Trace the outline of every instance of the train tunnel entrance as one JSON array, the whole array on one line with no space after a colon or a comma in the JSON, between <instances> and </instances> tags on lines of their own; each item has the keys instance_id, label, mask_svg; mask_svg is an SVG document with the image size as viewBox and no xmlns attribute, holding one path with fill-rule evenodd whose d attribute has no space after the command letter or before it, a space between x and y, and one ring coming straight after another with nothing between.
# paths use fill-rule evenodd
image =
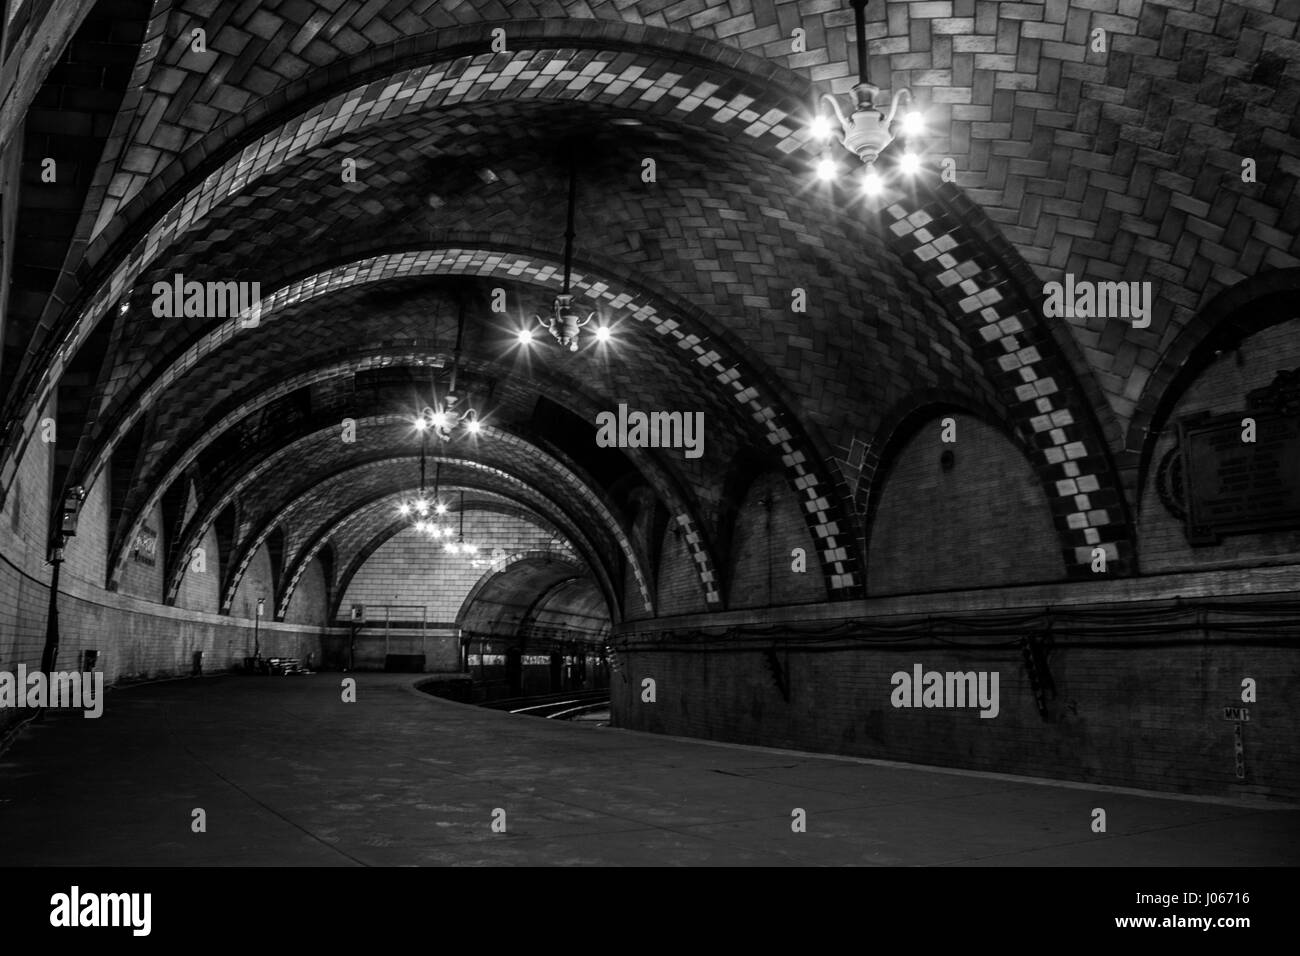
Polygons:
<instances>
[{"instance_id":1,"label":"train tunnel entrance","mask_svg":"<svg viewBox=\"0 0 1300 956\"><path fill-rule=\"evenodd\" d=\"M608 673L604 647L612 623L607 602L595 580L580 563L550 551L520 552L497 560L468 593L456 620L467 649L466 670L473 683L474 699L482 701L608 689Z\"/></svg>"}]
</instances>

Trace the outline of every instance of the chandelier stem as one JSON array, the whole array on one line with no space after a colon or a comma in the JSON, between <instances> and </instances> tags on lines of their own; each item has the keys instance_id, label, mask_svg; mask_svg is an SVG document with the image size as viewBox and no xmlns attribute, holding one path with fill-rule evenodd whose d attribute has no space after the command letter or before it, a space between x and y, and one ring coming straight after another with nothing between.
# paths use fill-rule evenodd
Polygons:
<instances>
[{"instance_id":1,"label":"chandelier stem","mask_svg":"<svg viewBox=\"0 0 1300 956\"><path fill-rule=\"evenodd\" d=\"M457 373L462 347L465 317L465 302L462 294L458 299L457 335L454 349L450 385L450 392L454 393L456 389Z\"/></svg>"},{"instance_id":2,"label":"chandelier stem","mask_svg":"<svg viewBox=\"0 0 1300 956\"><path fill-rule=\"evenodd\" d=\"M855 34L856 38L859 84L869 84L867 60L867 49L865 33L865 9L869 0L851 0L851 4L855 12Z\"/></svg>"},{"instance_id":3,"label":"chandelier stem","mask_svg":"<svg viewBox=\"0 0 1300 956\"><path fill-rule=\"evenodd\" d=\"M576 177L575 166L572 149L568 157L569 174L567 216L565 239L563 290L564 295L570 295L570 282L573 240L575 235Z\"/></svg>"}]
</instances>

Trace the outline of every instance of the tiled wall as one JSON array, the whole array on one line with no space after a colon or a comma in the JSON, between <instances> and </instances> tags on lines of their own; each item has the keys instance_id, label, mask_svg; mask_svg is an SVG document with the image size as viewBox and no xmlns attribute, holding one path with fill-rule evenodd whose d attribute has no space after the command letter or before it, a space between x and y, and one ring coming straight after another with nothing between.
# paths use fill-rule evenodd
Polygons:
<instances>
[{"instance_id":1,"label":"tiled wall","mask_svg":"<svg viewBox=\"0 0 1300 956\"><path fill-rule=\"evenodd\" d=\"M447 554L440 545L412 530L400 532L375 551L348 584L341 607L346 611L354 603L366 604L368 621L373 624L383 623L384 605L409 605L389 612L395 620L420 621L422 608L427 609L427 621L454 622L471 589L490 569L487 565L495 548L501 548L508 554L520 551L549 549L552 536L549 531L510 515L470 511L466 515L466 541L478 545L479 553L471 557ZM478 567L473 566L474 559L484 563Z\"/></svg>"}]
</instances>

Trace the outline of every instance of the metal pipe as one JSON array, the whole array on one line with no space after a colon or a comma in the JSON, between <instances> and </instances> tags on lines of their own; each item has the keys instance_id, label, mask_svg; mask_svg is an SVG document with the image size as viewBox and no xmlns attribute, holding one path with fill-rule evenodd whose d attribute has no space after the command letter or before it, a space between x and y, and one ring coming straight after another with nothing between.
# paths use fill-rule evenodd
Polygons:
<instances>
[{"instance_id":1,"label":"metal pipe","mask_svg":"<svg viewBox=\"0 0 1300 956\"><path fill-rule=\"evenodd\" d=\"M60 639L59 633L57 597L59 584L60 569L62 562L61 545L55 551L51 575L45 646L42 657L41 669L49 678L56 665Z\"/></svg>"}]
</instances>

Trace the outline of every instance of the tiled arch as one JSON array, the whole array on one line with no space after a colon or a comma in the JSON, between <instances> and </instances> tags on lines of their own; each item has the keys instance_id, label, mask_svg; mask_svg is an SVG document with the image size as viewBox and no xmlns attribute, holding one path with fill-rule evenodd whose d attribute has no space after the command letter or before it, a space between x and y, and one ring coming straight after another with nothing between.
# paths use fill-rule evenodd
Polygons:
<instances>
[{"instance_id":1,"label":"tiled arch","mask_svg":"<svg viewBox=\"0 0 1300 956\"><path fill-rule=\"evenodd\" d=\"M712 603L719 600L713 571L715 560L701 531L694 507L688 496L675 487L670 474L657 470L653 459L637 456L636 461L642 468L642 475L649 468L651 483L678 515L677 519L690 538L690 547L702 587ZM258 463L237 480L229 484L205 506L199 520L191 521L185 533L186 549L201 540L204 521L209 521L244 489L260 478L273 463L284 458L280 453ZM328 365L323 376L314 365L290 380L302 384L305 375L313 382L375 365L419 364L420 356L405 350L390 350L355 357L345 362ZM565 453L548 443L522 434L515 429L485 428L482 436L511 434L511 441L526 441L538 457L557 462L565 473L573 471ZM183 455L164 476L148 473L150 487L165 488L178 468L184 468L194 455ZM142 485L134 499L128 498L128 506L133 513L144 514L151 505L142 497L149 489ZM223 429L215 425L203 440L204 444ZM286 394L282 382L270 391L276 395ZM173 592L180 578L172 574ZM253 394L270 394L254 389ZM177 551L177 560L186 551Z\"/></svg>"},{"instance_id":2,"label":"tiled arch","mask_svg":"<svg viewBox=\"0 0 1300 956\"><path fill-rule=\"evenodd\" d=\"M600 560L593 560L598 552L572 516L557 509L542 496L530 489L527 483L500 470L464 459L448 459L445 461L478 475L472 482L461 482L519 503L557 525L576 545L580 552L588 555L588 564L612 606L619 607L615 579ZM368 516L364 508L337 522L322 533L312 535L309 546L300 550L295 557L294 574L286 577L283 599L278 606L278 611L285 610L299 578L314 557L329 543L338 541L345 533L351 534L354 527L367 524ZM337 598L341 600L348 580L365 560L364 548L358 548L349 560L347 566L339 568ZM406 521L395 519L386 525L391 535L406 526ZM365 537L369 542L377 540L375 533L366 532Z\"/></svg>"},{"instance_id":3,"label":"tiled arch","mask_svg":"<svg viewBox=\"0 0 1300 956\"><path fill-rule=\"evenodd\" d=\"M757 384L741 375L715 348L705 348L698 333L682 334L674 318L656 324L658 332L671 334L703 366L711 367L721 383L732 388L739 400L746 403L754 420L766 429L768 440L781 449L784 464L797 493L805 498L806 518L820 542L823 567L836 597L851 597L861 589L859 559L852 539L841 528L841 515L831 467L816 465L821 458L796 437L801 430L793 416L780 419L771 404L759 399ZM706 79L693 86L681 86L685 76L668 70L652 81L650 67L664 72L666 61L660 56L636 67L631 75L602 73L599 59L589 60L598 67L587 73L583 84L593 80L606 84L612 102L648 100L652 105L667 97L681 112L707 114L705 122L736 125L739 133L780 153L794 153L808 136L797 123L782 125L791 115L779 109L749 116L756 97L770 95L771 86L753 85L754 96L738 92L728 100L714 100L720 85ZM200 191L177 203L139 244L84 312L79 335L126 289L132 275L137 275L205 205ZM515 94L560 95L546 77L560 70L563 60L548 54L547 64L534 74L523 66L517 69L490 57L467 68L483 67L472 82L490 89L500 77L509 77L503 91L518 83ZM219 195L227 195L259 168L267 168L275 154L276 138L243 150L233 164L203 180ZM310 144L312 135L327 136L334 127L323 121L306 132L295 126L288 143ZM298 119L315 124L324 116L338 117L323 107ZM453 93L466 82L464 74L441 81ZM774 76L773 66L755 58L748 66ZM394 97L404 86L376 88L376 97L388 90ZM716 589L707 591L711 604L719 601ZM791 86L798 87L798 78L788 77ZM343 110L349 99L336 104ZM788 91L782 100L791 103Z\"/></svg>"},{"instance_id":4,"label":"tiled arch","mask_svg":"<svg viewBox=\"0 0 1300 956\"><path fill-rule=\"evenodd\" d=\"M267 404L278 395L286 394L305 384L340 373L337 367L303 374L285 381L274 390L259 394L228 413L174 462L140 507L134 509L125 525L126 532L111 551L108 582L110 589L115 589L132 540L141 524L163 493L214 439L238 421ZM603 529L613 537L632 570L646 607L653 608L648 585L648 577L628 536L607 504L580 477L550 454L499 428L484 426L481 438L532 449L530 453L568 493L587 503ZM455 459L456 463L505 478L519 487L527 489L527 483L503 470L477 462ZM356 363L344 363L340 368L350 371ZM387 420L399 421L395 415Z\"/></svg>"},{"instance_id":5,"label":"tiled arch","mask_svg":"<svg viewBox=\"0 0 1300 956\"><path fill-rule=\"evenodd\" d=\"M185 418L194 418L199 412L186 412L167 396L186 390L187 374L193 382L205 360L210 363L219 350L234 343L239 335L253 337L275 330L277 316L339 290L360 288L368 283L405 277L450 274L464 253L457 253L444 260L435 255L419 269L379 269L364 275L349 276L287 297L278 292L267 297L267 310L256 330L241 331L236 320L220 323L187 350L185 341L174 347L178 357L167 368L124 395L102 413L103 427L91 431L83 443L79 474L86 483L103 467L120 441L149 409L162 404L173 418L160 427L180 435ZM685 486L671 461L661 461L653 450L629 449L624 452L676 514L687 516L698 541L697 560L701 560L706 584L716 562L703 536L691 485ZM537 389L589 420L603 405L597 396L586 395L581 384L555 369L530 371L530 382L541 386ZM508 276L505 265L491 274L498 280L534 274L545 275L551 286L558 289L558 281L550 264L521 266L530 260L516 258ZM244 369L260 367L252 350L243 345L222 367L221 374L238 374ZM471 353L461 359L462 372L476 370L492 377L507 367L505 358L494 364L479 362ZM597 295L603 285L583 277L580 286L607 305L615 298L608 289ZM394 346L388 349L367 349L364 354L373 362L389 354L401 359L409 350ZM738 411L727 429L743 430L748 420ZM630 308L610 309L612 313L631 316ZM450 351L443 346L438 356L450 362ZM151 477L150 471L140 471L145 480ZM708 388L712 380L704 379L702 384ZM695 374L688 365L684 374Z\"/></svg>"},{"instance_id":6,"label":"tiled arch","mask_svg":"<svg viewBox=\"0 0 1300 956\"><path fill-rule=\"evenodd\" d=\"M1136 572L1136 550L1124 491L1093 407L1043 317L1041 286L1036 295L1027 284L1028 270L979 208L955 188L932 184L928 173L914 191L892 195L880 214L897 252L935 292L965 336L976 346L976 353L1002 397L1017 433L1034 451L1030 458L1049 497L1068 575L1077 579L1090 579L1093 548L1102 547L1114 572L1127 575Z\"/></svg>"},{"instance_id":7,"label":"tiled arch","mask_svg":"<svg viewBox=\"0 0 1300 956\"><path fill-rule=\"evenodd\" d=\"M476 581L466 596L456 616L457 623L462 622L483 588L497 575L506 573L511 566L526 560L544 560L566 566L573 576L569 579L584 577L585 569L578 565L545 551L531 550L512 552L503 559L501 567L491 567Z\"/></svg>"},{"instance_id":8,"label":"tiled arch","mask_svg":"<svg viewBox=\"0 0 1300 956\"><path fill-rule=\"evenodd\" d=\"M1202 371L1206 350L1221 345L1227 347L1268 326L1300 315L1300 267L1270 271L1242 281L1214 297L1167 345L1136 406L1126 438L1121 465L1132 500L1140 502L1149 477L1150 461L1160 432L1167 423L1167 416L1193 377Z\"/></svg>"},{"instance_id":9,"label":"tiled arch","mask_svg":"<svg viewBox=\"0 0 1300 956\"><path fill-rule=\"evenodd\" d=\"M390 489L380 494L355 502L353 514L334 513L321 522L308 535L304 545L286 565L285 578L288 585L284 590L290 596L302 574L323 545L333 539L334 533L354 519L360 520L372 508L393 501L396 495L407 493L415 489L402 489L396 492ZM338 582L340 600L352 576L364 561L363 554L373 553L374 548L408 526L405 520L391 520L391 514L372 538L374 545L367 544L353 555ZM558 534L562 533L532 510L488 498L479 497L473 501L466 500L466 510L512 515ZM613 602L613 597L606 589L609 579L603 575L600 586L607 599ZM287 598L277 606L277 617L281 618L288 609ZM584 564L584 570L591 574L590 568Z\"/></svg>"},{"instance_id":10,"label":"tiled arch","mask_svg":"<svg viewBox=\"0 0 1300 956\"><path fill-rule=\"evenodd\" d=\"M753 371L714 332L690 327L699 323L695 309L643 289L640 284L583 269L580 261L571 281L574 291L674 342L698 368L743 407L760 435L779 452L786 476L803 507L804 516L818 543L830 594L850 598L861 586L853 533L841 516L842 506L813 443L770 390L768 377ZM397 278L424 275L466 275L524 281L558 290L561 277L559 264L546 257L490 247L483 241L478 247L464 248L456 246L386 253L340 265L291 282L265 297L259 323L270 323L278 310L340 289ZM138 417L190 368L240 334L239 319L231 319L211 330L151 382L116 420L112 434L93 453L82 475L88 481L102 468L113 448ZM676 520L683 525L710 606L721 606L721 592L717 586L716 566L697 521L689 511L680 511Z\"/></svg>"},{"instance_id":11,"label":"tiled arch","mask_svg":"<svg viewBox=\"0 0 1300 956\"><path fill-rule=\"evenodd\" d=\"M287 497L285 503L262 518L234 549L231 562L232 570L222 585L221 609L228 612L238 580L257 551L276 527L290 527L295 532L289 541L287 569L302 563L295 557L302 549L301 537L314 537L315 531L303 532L295 520L304 509L321 498L338 499L337 489L324 487L337 480L361 481L365 472L375 471L388 472L395 466L407 466L414 460L407 456L357 462L322 478L315 486ZM368 497L363 499L347 499L346 507L361 508L379 499L416 490L408 478L404 480L392 478L382 481L377 492L369 484L363 489L352 489L359 493L363 490ZM479 510L491 510L530 515L528 520L553 526L555 518L543 518L537 511L484 498L480 496L474 503ZM169 575L166 594L168 604L173 602L188 567L180 560ZM201 539L207 527L200 519L186 532L186 540ZM555 533L569 536L575 529L562 531L557 528ZM326 500L337 509L338 500ZM334 523L326 519L325 524Z\"/></svg>"},{"instance_id":12,"label":"tiled arch","mask_svg":"<svg viewBox=\"0 0 1300 956\"><path fill-rule=\"evenodd\" d=\"M334 600L330 610L331 620L340 617L342 601L352 580L377 549L407 526L404 520L390 519L375 531L366 521L358 519L341 523L326 538L313 540L311 554L318 548L329 547L333 543L342 542L351 556L345 566L339 567L336 577L338 583ZM600 565L594 566L579 560L585 572L595 577L597 588L611 609L611 616L617 617L619 605L617 593L613 589L613 584ZM304 554L304 567L311 559ZM568 552L554 552L559 555Z\"/></svg>"},{"instance_id":13,"label":"tiled arch","mask_svg":"<svg viewBox=\"0 0 1300 956\"><path fill-rule=\"evenodd\" d=\"M39 382L22 389L27 401L47 394L93 326L119 301L142 271L205 212L293 154L333 137L354 134L368 123L391 118L393 104L404 100L398 112L493 97L564 101L581 91L585 100L654 113L663 110L663 101L757 147L785 156L802 148L810 134L793 117L801 100L810 100L798 77L759 59L718 49L711 57L682 55L683 38L652 30L667 46L634 54L618 47L596 51L564 82L555 80L567 60L583 55L580 47L563 47L563 40L548 38L541 48L522 47L513 54L458 55L410 67L394 64L391 72L357 86L354 71L344 70L342 89L304 109L297 100L286 104L287 117L278 115L265 121L266 133L246 133L247 145L225 147L232 155L213 171L208 145L196 145L197 163L187 176L196 183L173 200L128 248L114 254L118 263L92 293L72 273L63 275L49 308L77 316L70 328L48 313L44 321L56 330L51 346L28 358L37 360L19 378L32 381L31 368L43 369ZM746 90L722 99L714 95L726 85ZM94 258L78 271L102 272ZM624 24L627 33L643 36L646 29ZM128 208L120 222L136 221ZM735 69L742 61L753 75ZM618 73L607 72L606 63L617 65ZM598 87L602 94L586 95ZM0 487L8 486L0 473Z\"/></svg>"},{"instance_id":14,"label":"tiled arch","mask_svg":"<svg viewBox=\"0 0 1300 956\"><path fill-rule=\"evenodd\" d=\"M475 628L475 609L484 606L481 602L484 597L500 597L502 591L518 593L515 579L532 571L543 571L544 575L541 582L529 581L526 593L532 598L532 606L520 616L519 626L526 626L530 611L557 586L578 581L589 582L588 576L571 562L544 551L526 551L516 553L503 569L490 568L478 579L470 590L457 613L456 620L463 633L483 634Z\"/></svg>"}]
</instances>

